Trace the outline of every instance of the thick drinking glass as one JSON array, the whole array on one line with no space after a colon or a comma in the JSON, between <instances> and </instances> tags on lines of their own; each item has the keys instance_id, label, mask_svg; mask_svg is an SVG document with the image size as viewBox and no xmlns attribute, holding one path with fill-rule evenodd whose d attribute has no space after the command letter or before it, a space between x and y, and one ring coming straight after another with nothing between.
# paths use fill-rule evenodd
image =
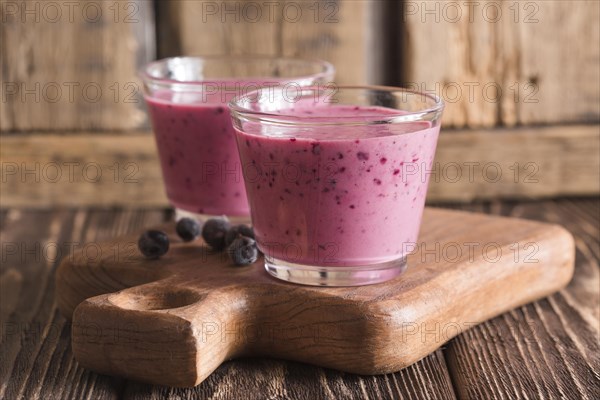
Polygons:
<instances>
[{"instance_id":1,"label":"thick drinking glass","mask_svg":"<svg viewBox=\"0 0 600 400\"><path fill-rule=\"evenodd\" d=\"M265 258L265 266L268 272L277 278L303 284L333 286L363 285L385 281L402 273L406 267L406 257L417 241L427 188L438 137L443 104L439 97L398 88L380 87L326 87L292 88L286 86L265 88L234 99L230 104L257 243Z\"/></svg>"},{"instance_id":2,"label":"thick drinking glass","mask_svg":"<svg viewBox=\"0 0 600 400\"><path fill-rule=\"evenodd\" d=\"M259 88L282 84L297 86L319 85L333 79L334 69L330 64L320 61L263 57L184 57L166 59L150 63L141 73L146 99L155 135L167 197L176 210L176 218L191 216L201 219L224 215L232 217L249 215L249 210L234 134L227 104L234 97Z\"/></svg>"}]
</instances>

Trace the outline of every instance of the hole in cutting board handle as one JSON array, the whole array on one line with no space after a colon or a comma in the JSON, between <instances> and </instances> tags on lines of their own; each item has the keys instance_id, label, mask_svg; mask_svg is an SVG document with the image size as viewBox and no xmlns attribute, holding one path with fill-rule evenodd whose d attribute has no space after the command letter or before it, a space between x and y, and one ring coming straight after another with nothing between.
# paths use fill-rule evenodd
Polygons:
<instances>
[{"instance_id":1,"label":"hole in cutting board handle","mask_svg":"<svg viewBox=\"0 0 600 400\"><path fill-rule=\"evenodd\" d=\"M205 296L189 289L174 288L151 286L153 287L147 287L135 289L130 289L110 296L109 301L113 304L124 309L139 310L163 310L179 308L194 304L202 300Z\"/></svg>"}]
</instances>

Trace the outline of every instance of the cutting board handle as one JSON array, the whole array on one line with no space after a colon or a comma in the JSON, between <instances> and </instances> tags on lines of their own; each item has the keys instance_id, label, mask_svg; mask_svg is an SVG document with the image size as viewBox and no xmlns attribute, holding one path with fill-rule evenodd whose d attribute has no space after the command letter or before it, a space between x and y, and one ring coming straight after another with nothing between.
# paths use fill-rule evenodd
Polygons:
<instances>
[{"instance_id":1,"label":"cutting board handle","mask_svg":"<svg viewBox=\"0 0 600 400\"><path fill-rule=\"evenodd\" d=\"M150 378L155 375L157 380L173 386L195 386L204 379L224 361L240 353L245 346L245 337L238 332L243 332L245 319L240 313L248 314L248 308L243 298L224 289L205 292L194 288L170 285L167 279L88 299L76 307L72 329L73 352L84 367L102 372L134 378L142 375ZM157 361L155 371L149 371L146 367L148 358ZM123 363L115 364L114 359L122 359ZM171 381L165 382L166 376Z\"/></svg>"}]
</instances>

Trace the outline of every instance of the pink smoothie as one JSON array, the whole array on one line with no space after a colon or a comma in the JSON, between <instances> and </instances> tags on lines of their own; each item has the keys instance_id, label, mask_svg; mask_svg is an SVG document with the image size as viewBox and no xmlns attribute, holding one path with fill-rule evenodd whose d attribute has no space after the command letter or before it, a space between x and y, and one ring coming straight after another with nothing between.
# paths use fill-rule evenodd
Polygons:
<instances>
[{"instance_id":1,"label":"pink smoothie","mask_svg":"<svg viewBox=\"0 0 600 400\"><path fill-rule=\"evenodd\" d=\"M267 256L298 264L325 266L346 266L369 265L387 262L403 257L411 248L409 244L417 241L428 183L428 174L434 157L439 130L428 122L407 122L395 124L348 126L319 126L315 128L279 128L275 126L245 125L245 132L237 131L237 138L251 210L252 219L259 247ZM385 118L402 115L400 111L378 107L359 107L340 105L331 105L285 111L291 118L302 117L303 123L308 119L348 122L348 117L358 121L374 116Z\"/></svg>"},{"instance_id":2,"label":"pink smoothie","mask_svg":"<svg viewBox=\"0 0 600 400\"><path fill-rule=\"evenodd\" d=\"M225 101L202 101L201 95L185 94L186 98L180 99L172 92L164 92L146 98L155 134L167 195L173 206L193 213L219 215L249 215L249 209L230 115Z\"/></svg>"}]
</instances>

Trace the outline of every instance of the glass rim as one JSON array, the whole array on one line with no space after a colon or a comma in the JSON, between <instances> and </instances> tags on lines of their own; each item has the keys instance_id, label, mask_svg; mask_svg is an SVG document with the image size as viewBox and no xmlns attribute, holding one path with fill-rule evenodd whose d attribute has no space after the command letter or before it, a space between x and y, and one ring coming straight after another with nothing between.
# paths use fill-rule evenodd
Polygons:
<instances>
[{"instance_id":1,"label":"glass rim","mask_svg":"<svg viewBox=\"0 0 600 400\"><path fill-rule=\"evenodd\" d=\"M321 67L320 71L313 74L306 74L288 78L284 78L279 81L284 82L298 79L299 80L311 78L319 79L320 78L324 79L335 74L335 67L330 63L326 61L318 59L286 57L282 56L254 55L210 55L208 56L180 56L164 58L147 63L138 73L141 79L146 83L150 83L162 85L183 85L193 87L202 87L210 84L227 82L233 79L245 79L233 76L229 77L211 78L200 80L181 80L155 76L150 73L151 69L173 60L183 60L218 61L235 63L250 62L279 61L289 62L308 63ZM257 76L250 79L275 79L275 77L265 76Z\"/></svg>"},{"instance_id":2,"label":"glass rim","mask_svg":"<svg viewBox=\"0 0 600 400\"><path fill-rule=\"evenodd\" d=\"M360 115L366 120L356 121L340 121L339 117L329 116L296 115L252 110L239 105L240 102L249 98L255 98L260 92L286 87L283 85L258 89L232 99L228 104L232 117L238 118L242 117L248 121L279 125L314 126L332 125L355 126L378 124L387 124L433 120L438 120L445 106L443 99L439 95L421 92L406 88L390 86L372 85L332 86L336 89L343 90L369 90L401 93L406 95L421 96L433 101L435 105L416 111L409 111L396 115L383 116L378 114L372 116ZM298 88L302 91L324 90L324 86L307 86ZM384 107L390 110L397 110L393 108Z\"/></svg>"}]
</instances>

